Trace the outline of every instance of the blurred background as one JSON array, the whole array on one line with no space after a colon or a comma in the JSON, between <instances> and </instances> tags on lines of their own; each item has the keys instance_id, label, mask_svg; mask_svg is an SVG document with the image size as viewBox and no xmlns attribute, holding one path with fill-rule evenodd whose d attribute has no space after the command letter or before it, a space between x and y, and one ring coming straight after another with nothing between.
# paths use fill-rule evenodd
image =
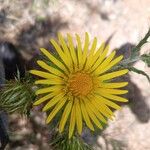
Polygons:
<instances>
[{"instance_id":1,"label":"blurred background","mask_svg":"<svg viewBox=\"0 0 150 150\"><path fill-rule=\"evenodd\" d=\"M103 41L109 40L109 43L112 50L116 48L127 57L130 55L130 49L139 42L149 29L150 25L150 0L20 0L0 0L0 45L13 45L19 52L18 56L22 58L22 62L26 68L31 68L34 64L32 60L39 54L39 48L44 47L53 50L48 40L51 38L57 38L57 32L61 32L64 36L68 32L73 34L78 33L83 37L85 32L89 32L91 39L97 36L100 44ZM130 72L129 76L127 77L130 83L129 86L129 93L127 96L129 100L129 104L123 106L122 110L115 112L116 117L114 121L109 121L109 124L102 133L97 133L93 137L87 136L86 140L93 146L95 150L150 150L150 85L144 76ZM9 123L10 143L6 149L11 150L50 150L49 144L50 138L48 128L45 124L45 114L41 113L35 108L31 114L31 119L28 119L16 114L9 116ZM134 66L144 71L150 75L150 69L143 61L138 61ZM150 44L146 44L141 50L140 54L146 53L150 53ZM1 47L0 57L2 57L2 49ZM2 74L2 70L0 66L0 75ZM12 54L6 53L7 57Z\"/></svg>"}]
</instances>

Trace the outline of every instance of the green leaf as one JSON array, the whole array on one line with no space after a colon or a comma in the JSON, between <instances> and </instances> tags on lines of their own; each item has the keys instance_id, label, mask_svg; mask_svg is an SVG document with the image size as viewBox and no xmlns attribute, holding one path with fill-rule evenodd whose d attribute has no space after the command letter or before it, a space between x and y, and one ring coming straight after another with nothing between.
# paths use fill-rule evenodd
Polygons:
<instances>
[{"instance_id":1,"label":"green leaf","mask_svg":"<svg viewBox=\"0 0 150 150\"><path fill-rule=\"evenodd\" d=\"M131 58L130 59L134 58L134 57L138 56L138 52L140 51L142 46L148 42L148 38L150 37L150 27L148 31L142 40L136 45L138 46L135 46L135 47L131 49Z\"/></svg>"},{"instance_id":2,"label":"green leaf","mask_svg":"<svg viewBox=\"0 0 150 150\"><path fill-rule=\"evenodd\" d=\"M55 137L52 137L50 145L51 145L53 149L60 150L91 150L93 149L89 146L91 145L89 145L83 141L81 137L77 135L74 136L70 139L69 139L67 134L69 133L67 132L63 132L65 133L61 134L56 131L54 132L56 132L54 136Z\"/></svg>"},{"instance_id":3,"label":"green leaf","mask_svg":"<svg viewBox=\"0 0 150 150\"><path fill-rule=\"evenodd\" d=\"M132 67L128 67L129 70L134 72L140 74L144 75L148 80L150 84L150 77L143 71L131 66Z\"/></svg>"},{"instance_id":4,"label":"green leaf","mask_svg":"<svg viewBox=\"0 0 150 150\"><path fill-rule=\"evenodd\" d=\"M149 68L150 66L150 53L148 54L143 54L141 57L142 61L144 61L148 66Z\"/></svg>"},{"instance_id":5,"label":"green leaf","mask_svg":"<svg viewBox=\"0 0 150 150\"><path fill-rule=\"evenodd\" d=\"M35 95L34 91L32 89L32 82L30 82L30 78L25 78L27 79L20 80L16 79L15 81L7 81L7 83L5 87L1 89L0 94L0 109L4 110L8 113L10 114L16 112L17 112L23 115L27 115L31 108L31 106L36 96Z\"/></svg>"}]
</instances>

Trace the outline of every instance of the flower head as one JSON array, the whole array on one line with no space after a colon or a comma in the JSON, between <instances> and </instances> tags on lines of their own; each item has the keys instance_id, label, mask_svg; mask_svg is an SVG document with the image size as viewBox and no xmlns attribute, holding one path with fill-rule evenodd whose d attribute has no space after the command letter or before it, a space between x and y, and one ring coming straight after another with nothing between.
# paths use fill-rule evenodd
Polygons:
<instances>
[{"instance_id":1,"label":"flower head","mask_svg":"<svg viewBox=\"0 0 150 150\"><path fill-rule=\"evenodd\" d=\"M109 49L108 45L102 44L97 50L97 38L94 38L93 42L91 47L89 47L89 36L87 32L85 35L85 41L84 45L81 44L81 40L78 34L76 34L76 38L77 44L76 48L75 48L71 34L67 34L67 43L64 39L61 34L58 34L59 44L52 39L50 40L58 54L58 57L56 57L45 49L41 47L41 52L46 56L53 65L49 65L43 60L38 60L37 63L44 71L34 70L29 71L34 74L44 79L39 79L34 83L47 86L36 91L36 95L42 95L42 97L35 101L34 105L38 105L44 103L43 111L51 110L51 111L47 118L46 123L50 123L59 111L62 110L62 115L59 124L59 131L62 132L65 127L67 122L69 122L69 139L73 134L76 126L78 133L82 134L83 122L92 130L94 130L94 125L102 129L102 123L107 123L107 118L112 118L113 114L112 109L120 109L120 106L115 103L118 102L127 102L128 100L120 96L128 92L127 90L119 89L127 85L127 82L112 82L112 79L126 74L129 71L126 69L110 72L110 69L122 60L123 56L115 57L115 50L110 55L106 56Z\"/></svg>"}]
</instances>

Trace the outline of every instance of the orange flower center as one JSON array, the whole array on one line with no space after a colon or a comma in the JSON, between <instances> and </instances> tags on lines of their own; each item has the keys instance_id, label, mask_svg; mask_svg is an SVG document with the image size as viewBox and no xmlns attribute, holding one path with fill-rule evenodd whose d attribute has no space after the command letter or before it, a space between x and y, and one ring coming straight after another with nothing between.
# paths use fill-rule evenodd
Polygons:
<instances>
[{"instance_id":1,"label":"orange flower center","mask_svg":"<svg viewBox=\"0 0 150 150\"><path fill-rule=\"evenodd\" d=\"M76 72L78 73L73 74L69 80L69 91L71 91L71 93L75 96L85 96L90 93L93 88L93 84L92 77L88 74L80 72Z\"/></svg>"}]
</instances>

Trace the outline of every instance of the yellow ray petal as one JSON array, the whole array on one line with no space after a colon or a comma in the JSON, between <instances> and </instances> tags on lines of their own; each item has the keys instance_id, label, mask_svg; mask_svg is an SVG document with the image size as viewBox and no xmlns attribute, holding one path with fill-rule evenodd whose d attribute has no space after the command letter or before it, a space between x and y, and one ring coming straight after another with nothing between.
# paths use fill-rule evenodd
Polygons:
<instances>
[{"instance_id":1,"label":"yellow ray petal","mask_svg":"<svg viewBox=\"0 0 150 150\"><path fill-rule=\"evenodd\" d=\"M70 119L69 133L69 140L72 136L74 131L75 125L75 116L76 110L75 109L75 105L73 105Z\"/></svg>"},{"instance_id":2,"label":"yellow ray petal","mask_svg":"<svg viewBox=\"0 0 150 150\"><path fill-rule=\"evenodd\" d=\"M76 121L78 132L80 135L82 132L82 118L80 104L79 99L75 99L75 106L76 112L75 117L76 115Z\"/></svg>"},{"instance_id":3,"label":"yellow ray petal","mask_svg":"<svg viewBox=\"0 0 150 150\"><path fill-rule=\"evenodd\" d=\"M51 73L58 76L63 77L64 77L65 74L61 71L50 66L44 62L39 60L38 62L37 60L38 65Z\"/></svg>"},{"instance_id":4,"label":"yellow ray petal","mask_svg":"<svg viewBox=\"0 0 150 150\"><path fill-rule=\"evenodd\" d=\"M93 60L94 59L93 61L98 59L104 51L105 49L105 42L103 42L98 49L94 54Z\"/></svg>"},{"instance_id":5,"label":"yellow ray petal","mask_svg":"<svg viewBox=\"0 0 150 150\"><path fill-rule=\"evenodd\" d=\"M121 107L113 102L109 100L104 98L105 97L101 97L99 94L98 98L99 96L99 101L117 110L120 109L121 109Z\"/></svg>"},{"instance_id":6,"label":"yellow ray petal","mask_svg":"<svg viewBox=\"0 0 150 150\"><path fill-rule=\"evenodd\" d=\"M51 92L55 91L62 90L63 86L59 85L55 86L53 86L45 88L38 89L35 94L37 95Z\"/></svg>"},{"instance_id":7,"label":"yellow ray petal","mask_svg":"<svg viewBox=\"0 0 150 150\"><path fill-rule=\"evenodd\" d=\"M96 75L99 75L103 69L105 69L112 60L114 57L116 53L116 51L113 51L101 64L101 65L97 67L94 71L95 76Z\"/></svg>"},{"instance_id":8,"label":"yellow ray petal","mask_svg":"<svg viewBox=\"0 0 150 150\"><path fill-rule=\"evenodd\" d=\"M59 128L59 129L60 134L64 129L64 127L66 123L68 118L71 111L72 106L73 102L74 101L70 100L65 108L60 121Z\"/></svg>"},{"instance_id":9,"label":"yellow ray petal","mask_svg":"<svg viewBox=\"0 0 150 150\"><path fill-rule=\"evenodd\" d=\"M112 119L111 118L111 116L114 116L113 112L105 105L101 103L98 101L97 100L99 99L93 99L92 98L91 103L93 103L93 104L102 114L108 118Z\"/></svg>"},{"instance_id":10,"label":"yellow ray petal","mask_svg":"<svg viewBox=\"0 0 150 150\"><path fill-rule=\"evenodd\" d=\"M100 122L95 115L91 110L90 107L88 107L87 103L89 102L84 101L87 112L92 121L96 124L95 125L101 129L103 128Z\"/></svg>"},{"instance_id":11,"label":"yellow ray petal","mask_svg":"<svg viewBox=\"0 0 150 150\"><path fill-rule=\"evenodd\" d=\"M70 52L74 65L75 71L77 68L77 56L75 51L73 42L72 38L70 34L67 34L68 40L68 45L70 46L68 46L70 50Z\"/></svg>"},{"instance_id":12,"label":"yellow ray petal","mask_svg":"<svg viewBox=\"0 0 150 150\"><path fill-rule=\"evenodd\" d=\"M128 71L128 69L125 69L117 71L110 73L108 73L104 75L98 77L99 80L103 81L115 78L116 77L121 76L127 73Z\"/></svg>"},{"instance_id":13,"label":"yellow ray petal","mask_svg":"<svg viewBox=\"0 0 150 150\"><path fill-rule=\"evenodd\" d=\"M81 110L83 118L87 126L93 131L94 131L94 128L91 122L88 114L86 110L85 105L82 101L81 99L80 103L81 101Z\"/></svg>"},{"instance_id":14,"label":"yellow ray petal","mask_svg":"<svg viewBox=\"0 0 150 150\"><path fill-rule=\"evenodd\" d=\"M50 73L45 72L36 70L30 70L30 73L43 78L52 79L58 79L61 78Z\"/></svg>"},{"instance_id":15,"label":"yellow ray petal","mask_svg":"<svg viewBox=\"0 0 150 150\"><path fill-rule=\"evenodd\" d=\"M67 55L65 56L70 56L69 50L63 37L62 34L58 33L58 35L59 41L63 49L64 53L65 54ZM69 60L71 59L69 58L68 58Z\"/></svg>"},{"instance_id":16,"label":"yellow ray petal","mask_svg":"<svg viewBox=\"0 0 150 150\"><path fill-rule=\"evenodd\" d=\"M91 110L87 108L88 109L88 113L91 119L98 128L103 129L103 128L100 122L95 115Z\"/></svg>"},{"instance_id":17,"label":"yellow ray petal","mask_svg":"<svg viewBox=\"0 0 150 150\"><path fill-rule=\"evenodd\" d=\"M43 54L48 58L51 59L49 60L55 64L55 65L66 73L68 73L68 71L64 64L53 56L52 54L45 49L43 48L40 49Z\"/></svg>"},{"instance_id":18,"label":"yellow ray petal","mask_svg":"<svg viewBox=\"0 0 150 150\"><path fill-rule=\"evenodd\" d=\"M69 50L63 37L59 32L58 35L59 41L64 51L64 53L68 62L68 65L70 66L68 66L71 72L72 72L73 68L73 64L70 53L69 54Z\"/></svg>"},{"instance_id":19,"label":"yellow ray petal","mask_svg":"<svg viewBox=\"0 0 150 150\"><path fill-rule=\"evenodd\" d=\"M39 80L35 81L35 84L40 84L53 85L61 85L65 83L63 80L64 79L53 79L49 80L51 79L47 79L45 80Z\"/></svg>"},{"instance_id":20,"label":"yellow ray petal","mask_svg":"<svg viewBox=\"0 0 150 150\"><path fill-rule=\"evenodd\" d=\"M101 93L102 96L115 101L122 102L127 102L129 101L125 98L114 95L106 93Z\"/></svg>"},{"instance_id":21,"label":"yellow ray petal","mask_svg":"<svg viewBox=\"0 0 150 150\"><path fill-rule=\"evenodd\" d=\"M102 54L105 49L106 44L104 43L106 42L102 42L102 44L100 46L96 52L95 50L94 57L93 59L97 60L100 55Z\"/></svg>"},{"instance_id":22,"label":"yellow ray petal","mask_svg":"<svg viewBox=\"0 0 150 150\"><path fill-rule=\"evenodd\" d=\"M112 94L119 95L128 93L128 90L122 90L114 89L110 89L98 88L97 90L96 88L96 93L100 93L98 94L105 93Z\"/></svg>"},{"instance_id":23,"label":"yellow ray petal","mask_svg":"<svg viewBox=\"0 0 150 150\"><path fill-rule=\"evenodd\" d=\"M94 110L93 111L93 112L97 117L99 120L106 124L107 124L107 121L103 116L97 109L98 108L94 107L96 109ZM94 106L93 104L92 106Z\"/></svg>"},{"instance_id":24,"label":"yellow ray petal","mask_svg":"<svg viewBox=\"0 0 150 150\"><path fill-rule=\"evenodd\" d=\"M107 118L111 118L112 114L111 116L100 104L96 104L98 103L94 100L93 99L91 103L97 108L97 109L101 114Z\"/></svg>"},{"instance_id":25,"label":"yellow ray petal","mask_svg":"<svg viewBox=\"0 0 150 150\"><path fill-rule=\"evenodd\" d=\"M107 123L107 121L102 115L99 111L93 104L93 102L92 104L89 98L85 99L90 102L86 104L88 105L88 106L91 110L97 117L97 118L103 122L103 123Z\"/></svg>"},{"instance_id":26,"label":"yellow ray petal","mask_svg":"<svg viewBox=\"0 0 150 150\"><path fill-rule=\"evenodd\" d=\"M97 44L97 38L95 37L92 44L91 48L89 54L90 52L89 57L94 54Z\"/></svg>"},{"instance_id":27,"label":"yellow ray petal","mask_svg":"<svg viewBox=\"0 0 150 150\"><path fill-rule=\"evenodd\" d=\"M66 103L66 99L65 99L61 101L55 106L55 107L49 115L46 120L46 122L47 124L51 122L51 121L59 111L64 105Z\"/></svg>"},{"instance_id":28,"label":"yellow ray petal","mask_svg":"<svg viewBox=\"0 0 150 150\"><path fill-rule=\"evenodd\" d=\"M85 63L87 57L89 44L89 35L86 31L85 36L85 44L83 49L83 53L82 62L81 61L82 67L83 67Z\"/></svg>"},{"instance_id":29,"label":"yellow ray petal","mask_svg":"<svg viewBox=\"0 0 150 150\"><path fill-rule=\"evenodd\" d=\"M76 39L78 44L77 46L77 50L78 62L78 66L80 70L82 66L82 64L81 64L83 56L82 51L81 39L80 38L78 34L76 34Z\"/></svg>"},{"instance_id":30,"label":"yellow ray petal","mask_svg":"<svg viewBox=\"0 0 150 150\"><path fill-rule=\"evenodd\" d=\"M99 75L107 71L115 65L120 62L123 58L122 54L121 56L118 57L112 61L111 61L109 65L102 69L101 70L100 72L99 70Z\"/></svg>"},{"instance_id":31,"label":"yellow ray petal","mask_svg":"<svg viewBox=\"0 0 150 150\"><path fill-rule=\"evenodd\" d=\"M89 69L97 62L98 58L101 54L103 51L105 47L105 43L102 43L101 45L94 55L92 53L90 59L88 59L86 64L85 69Z\"/></svg>"},{"instance_id":32,"label":"yellow ray petal","mask_svg":"<svg viewBox=\"0 0 150 150\"><path fill-rule=\"evenodd\" d=\"M42 111L46 111L52 107L60 101L66 101L67 98L64 96L64 93L61 93L51 99L44 107Z\"/></svg>"},{"instance_id":33,"label":"yellow ray petal","mask_svg":"<svg viewBox=\"0 0 150 150\"><path fill-rule=\"evenodd\" d=\"M99 87L112 89L113 88L119 88L124 87L129 84L127 83L129 82L119 82L117 83L101 83L100 82Z\"/></svg>"},{"instance_id":34,"label":"yellow ray petal","mask_svg":"<svg viewBox=\"0 0 150 150\"><path fill-rule=\"evenodd\" d=\"M96 62L92 67L90 71L93 72L100 64L101 66L101 64L105 58L108 52L109 48L109 46L107 46L104 50L102 54L100 54L100 55Z\"/></svg>"},{"instance_id":35,"label":"yellow ray petal","mask_svg":"<svg viewBox=\"0 0 150 150\"><path fill-rule=\"evenodd\" d=\"M110 117L113 115L113 111L112 113L110 109L107 108L109 107L107 107L103 104L98 101L97 100L97 99L93 100L92 101L92 102L95 106L102 114L108 118L112 118Z\"/></svg>"},{"instance_id":36,"label":"yellow ray petal","mask_svg":"<svg viewBox=\"0 0 150 150\"><path fill-rule=\"evenodd\" d=\"M38 105L48 100L49 99L50 99L58 94L59 92L58 93L54 92L51 93L39 99L32 104L34 105Z\"/></svg>"},{"instance_id":37,"label":"yellow ray petal","mask_svg":"<svg viewBox=\"0 0 150 150\"><path fill-rule=\"evenodd\" d=\"M89 35L86 31L85 36L85 43L84 41L85 45L84 43L83 53L83 57L86 57L88 51L89 41Z\"/></svg>"},{"instance_id":38,"label":"yellow ray petal","mask_svg":"<svg viewBox=\"0 0 150 150\"><path fill-rule=\"evenodd\" d=\"M67 54L66 56L60 47L55 40L51 39L50 41L59 55L62 60L69 69L71 66L70 62L69 61L69 57L68 59Z\"/></svg>"}]
</instances>

